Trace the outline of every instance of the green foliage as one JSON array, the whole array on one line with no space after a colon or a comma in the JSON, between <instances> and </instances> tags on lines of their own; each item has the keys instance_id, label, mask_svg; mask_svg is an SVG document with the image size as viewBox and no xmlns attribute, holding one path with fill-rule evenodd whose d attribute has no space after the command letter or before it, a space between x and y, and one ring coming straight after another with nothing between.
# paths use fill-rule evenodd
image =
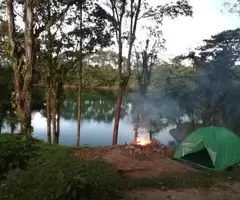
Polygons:
<instances>
[{"instance_id":1,"label":"green foliage","mask_svg":"<svg viewBox=\"0 0 240 200\"><path fill-rule=\"evenodd\" d=\"M239 53L239 29L235 29L222 32L213 36L209 39L205 40L203 45L196 49L196 52L191 52L186 56L181 56L175 59L176 63L172 70L166 85L165 90L170 97L178 101L180 106L189 116L193 120L201 119L205 125L225 126L237 133L240 131L237 120L239 115L239 97L238 93L240 86L239 71L239 67L236 62L238 61ZM189 68L179 67L179 58L190 59L193 63L194 68Z\"/></svg>"},{"instance_id":2,"label":"green foliage","mask_svg":"<svg viewBox=\"0 0 240 200\"><path fill-rule=\"evenodd\" d=\"M111 87L117 84L117 78L118 72L116 68L117 66L117 55L115 52L111 51L100 51L85 57L83 61L83 84L86 86L90 86L97 87L102 86ZM79 80L78 75L78 70L77 68L73 68L68 75L68 84L78 84Z\"/></svg>"},{"instance_id":3,"label":"green foliage","mask_svg":"<svg viewBox=\"0 0 240 200\"><path fill-rule=\"evenodd\" d=\"M6 178L8 172L18 168L23 169L25 169L30 158L35 155L36 151L35 140L30 136L32 135L19 135L15 136L11 135L5 135L0 137L0 180Z\"/></svg>"},{"instance_id":4,"label":"green foliage","mask_svg":"<svg viewBox=\"0 0 240 200\"><path fill-rule=\"evenodd\" d=\"M173 80L172 84L173 83L180 80L184 80L185 78L190 77L197 74L196 68L189 66L189 67L182 64L179 60L173 59L169 62L163 62L159 63L154 67L152 71L152 75L150 84L150 88L152 89L156 89L161 90L165 88L169 83L168 84L168 80Z\"/></svg>"},{"instance_id":5,"label":"green foliage","mask_svg":"<svg viewBox=\"0 0 240 200\"><path fill-rule=\"evenodd\" d=\"M25 171L17 170L10 172L6 181L5 180L0 188L0 200L17 200L62 200L99 199L116 199L115 195L123 184L121 179L111 167L104 163L100 162L88 161L77 159L71 157L72 150L64 147L54 146L40 142L38 145L40 148L38 157L31 159L29 166Z\"/></svg>"}]
</instances>

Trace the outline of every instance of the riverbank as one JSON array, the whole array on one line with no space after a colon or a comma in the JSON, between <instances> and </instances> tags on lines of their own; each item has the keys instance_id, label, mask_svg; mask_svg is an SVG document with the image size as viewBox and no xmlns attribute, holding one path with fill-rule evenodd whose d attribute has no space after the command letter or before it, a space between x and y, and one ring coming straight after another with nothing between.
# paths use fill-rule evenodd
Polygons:
<instances>
[{"instance_id":1,"label":"riverbank","mask_svg":"<svg viewBox=\"0 0 240 200\"><path fill-rule=\"evenodd\" d=\"M190 172L160 173L162 174L146 177L134 177L124 176L107 163L100 159L90 159L73 156L74 153L81 151L81 149L50 145L43 142L37 142L37 154L30 159L28 166L25 170L14 170L9 172L6 180L1 183L0 190L0 199L3 200L38 200L42 199L55 200L66 200L75 195L84 195L84 199L117 199L117 198L129 200L134 199L146 199L146 195L149 194L148 199L152 200L157 199L169 199L169 197L182 195L181 191L190 191L190 194L195 194L197 190L200 196L206 194L201 191L215 191L216 188L225 188L225 193L234 193L228 188L232 183L237 184L240 180L240 173L239 169L229 172L222 173L206 172ZM83 152L94 148L84 148ZM164 165L164 161L160 164ZM215 197L210 200L215 200Z\"/></svg>"}]
</instances>

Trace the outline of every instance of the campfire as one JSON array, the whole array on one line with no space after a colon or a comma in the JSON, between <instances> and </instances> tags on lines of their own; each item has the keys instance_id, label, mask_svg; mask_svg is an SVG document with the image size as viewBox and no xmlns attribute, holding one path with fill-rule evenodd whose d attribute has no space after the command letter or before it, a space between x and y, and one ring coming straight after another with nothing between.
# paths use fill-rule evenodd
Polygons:
<instances>
[{"instance_id":1,"label":"campfire","mask_svg":"<svg viewBox=\"0 0 240 200\"><path fill-rule=\"evenodd\" d=\"M148 145L152 143L150 136L150 133L145 129L147 128L139 127L138 130L137 139L136 137L133 143L133 145L137 145L144 146Z\"/></svg>"},{"instance_id":2,"label":"campfire","mask_svg":"<svg viewBox=\"0 0 240 200\"><path fill-rule=\"evenodd\" d=\"M138 136L135 142L137 145L145 146L146 145L151 144L151 141L149 137L148 139L148 137L144 135L140 137Z\"/></svg>"}]
</instances>

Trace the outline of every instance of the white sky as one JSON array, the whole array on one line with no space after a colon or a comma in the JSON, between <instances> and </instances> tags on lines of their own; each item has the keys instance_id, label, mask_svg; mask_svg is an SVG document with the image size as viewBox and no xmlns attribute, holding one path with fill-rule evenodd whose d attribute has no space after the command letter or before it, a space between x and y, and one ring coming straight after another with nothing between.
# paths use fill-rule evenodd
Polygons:
<instances>
[{"instance_id":1,"label":"white sky","mask_svg":"<svg viewBox=\"0 0 240 200\"><path fill-rule=\"evenodd\" d=\"M190 5L192 5L194 14L192 18L188 17L183 17L173 20L168 19L164 21L163 28L163 33L166 40L166 45L167 51L160 54L164 57L163 58L175 56L189 51L189 49L193 49L199 45L203 39L206 39L213 35L225 30L230 29L234 29L240 27L240 16L226 12L226 8L223 13L220 11L224 9L223 3L227 1L232 2L235 0L189 0ZM149 2L157 2L159 1L153 0L149 0Z\"/></svg>"},{"instance_id":2,"label":"white sky","mask_svg":"<svg viewBox=\"0 0 240 200\"><path fill-rule=\"evenodd\" d=\"M164 19L162 28L163 36L166 40L165 48L168 50L159 52L160 58L166 60L173 57L181 54L186 53L200 45L203 40L211 37L211 35L214 35L225 30L234 29L240 27L240 17L236 14L232 14L227 11L223 4L227 1L228 2L233 3L238 0L188 0L189 4L193 7L193 17L180 17L174 20L167 18ZM146 21L140 21L138 25L138 29L136 34L137 38L136 44L139 41L145 41L145 37L146 35L144 31L140 30L144 23L152 23ZM147 0L149 4L154 5L162 4L171 2L171 1L175 2L178 0ZM117 51L117 45L109 49ZM124 55L127 56L127 49L124 50Z\"/></svg>"}]
</instances>

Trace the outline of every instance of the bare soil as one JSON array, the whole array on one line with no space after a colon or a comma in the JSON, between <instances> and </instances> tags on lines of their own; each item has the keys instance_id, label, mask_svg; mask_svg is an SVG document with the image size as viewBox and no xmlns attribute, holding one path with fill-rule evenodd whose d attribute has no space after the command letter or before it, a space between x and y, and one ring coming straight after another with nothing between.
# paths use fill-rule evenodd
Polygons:
<instances>
[{"instance_id":1,"label":"bare soil","mask_svg":"<svg viewBox=\"0 0 240 200\"><path fill-rule=\"evenodd\" d=\"M153 142L152 144L146 146L130 145L110 147L103 147L84 149L79 150L74 153L74 156L87 159L100 160L106 161L108 163L120 173L127 176L132 177L150 177L162 174L162 173L167 174L179 173L192 171L193 172L197 172L197 170L173 160L171 158L175 149L169 147L163 146L157 142Z\"/></svg>"},{"instance_id":2,"label":"bare soil","mask_svg":"<svg viewBox=\"0 0 240 200\"><path fill-rule=\"evenodd\" d=\"M240 200L240 190L239 192L240 183L235 183L233 184L228 184L228 186L220 189L216 188L206 189L194 189L174 190L164 191L157 189L147 189L128 192L123 199L126 200Z\"/></svg>"},{"instance_id":3,"label":"bare soil","mask_svg":"<svg viewBox=\"0 0 240 200\"><path fill-rule=\"evenodd\" d=\"M116 171L125 176L140 178L151 177L163 174L169 174L191 172L199 172L199 171L188 166L171 159L175 149L164 146L156 142L155 142L150 145L145 146L131 145L120 146L102 147L77 150L73 155L81 158L95 160L102 160L109 163ZM240 183L224 183L226 182L220 184L224 187L219 188L197 189L166 190L156 189L147 189L135 190L127 192L122 200L195 200L240 200Z\"/></svg>"}]
</instances>

